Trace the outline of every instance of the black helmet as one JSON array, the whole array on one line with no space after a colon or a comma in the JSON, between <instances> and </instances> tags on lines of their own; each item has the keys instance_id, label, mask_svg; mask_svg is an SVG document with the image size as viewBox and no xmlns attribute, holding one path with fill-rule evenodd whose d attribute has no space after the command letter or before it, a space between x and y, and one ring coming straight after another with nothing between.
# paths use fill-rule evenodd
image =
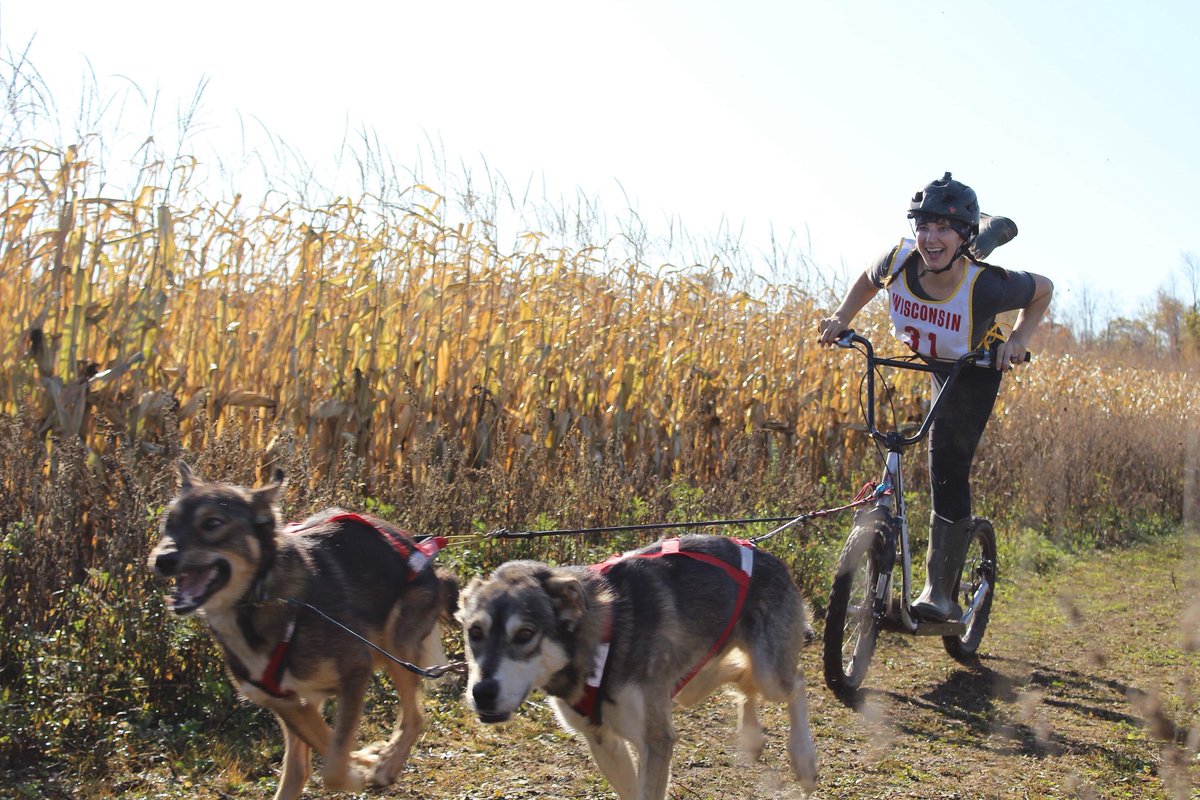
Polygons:
<instances>
[{"instance_id":1,"label":"black helmet","mask_svg":"<svg viewBox=\"0 0 1200 800\"><path fill-rule=\"evenodd\" d=\"M913 195L909 205L908 217L920 220L922 218L942 218L959 221L969 226L970 235L977 234L980 221L980 209L976 193L968 186L959 181L952 179L951 172L946 172L943 178L930 183Z\"/></svg>"}]
</instances>

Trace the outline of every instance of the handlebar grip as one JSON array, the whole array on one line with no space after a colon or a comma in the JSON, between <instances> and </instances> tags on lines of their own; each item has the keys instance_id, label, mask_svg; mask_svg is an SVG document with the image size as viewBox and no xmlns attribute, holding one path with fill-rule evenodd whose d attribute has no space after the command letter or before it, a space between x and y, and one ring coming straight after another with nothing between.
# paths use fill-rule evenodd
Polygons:
<instances>
[{"instance_id":1,"label":"handlebar grip","mask_svg":"<svg viewBox=\"0 0 1200 800\"><path fill-rule=\"evenodd\" d=\"M999 345L999 342L992 342L987 349L987 362L990 364L995 363ZM1023 360L1023 362L1028 363L1032 361L1032 351L1026 350Z\"/></svg>"},{"instance_id":2,"label":"handlebar grip","mask_svg":"<svg viewBox=\"0 0 1200 800\"><path fill-rule=\"evenodd\" d=\"M983 351L984 357L976 360L976 367L994 367L996 364L996 352L1000 347L1000 342L992 342L987 349ZM1026 363L1033 361L1033 355L1030 350L1026 350L1024 359L1021 360Z\"/></svg>"}]
</instances>

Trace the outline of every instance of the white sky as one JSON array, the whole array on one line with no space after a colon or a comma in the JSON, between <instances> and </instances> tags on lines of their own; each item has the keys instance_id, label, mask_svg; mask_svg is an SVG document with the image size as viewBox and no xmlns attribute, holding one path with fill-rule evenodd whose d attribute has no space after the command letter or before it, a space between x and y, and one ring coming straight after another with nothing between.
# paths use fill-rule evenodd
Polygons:
<instances>
[{"instance_id":1,"label":"white sky","mask_svg":"<svg viewBox=\"0 0 1200 800\"><path fill-rule=\"evenodd\" d=\"M1085 286L1113 312L1133 312L1170 280L1185 295L1181 253L1200 253L1200 163L1195 144L1200 127L1200 4L1189 0L1006 0L1002 2L670 0L342 2L218 0L192 4L137 0L0 0L0 52L26 52L69 121L77 113L75 94L91 72L105 94L124 93L131 84L158 98L157 122L170 136L176 111L206 79L196 138L236 162L243 142L266 130L319 166L331 161L345 135L371 130L401 167L429 158L429 141L437 142L451 164L486 165L516 187L533 178L554 197L596 196L612 216L632 205L653 231L671 216L697 237L715 233L722 220L744 229L743 245L765 249L769 223L781 237L794 230L819 268L834 276L855 273L909 230L904 216L911 192L948 170L977 189L985 212L1013 217L1022 233L991 259L998 264L1047 274L1058 285L1057 309L1069 312ZM357 174L342 169L348 190L361 186Z\"/></svg>"}]
</instances>

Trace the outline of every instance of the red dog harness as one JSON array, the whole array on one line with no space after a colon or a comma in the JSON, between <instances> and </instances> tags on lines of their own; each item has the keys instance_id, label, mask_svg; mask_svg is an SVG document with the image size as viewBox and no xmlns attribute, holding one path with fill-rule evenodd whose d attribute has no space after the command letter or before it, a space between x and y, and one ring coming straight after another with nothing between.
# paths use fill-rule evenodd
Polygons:
<instances>
[{"instance_id":1,"label":"red dog harness","mask_svg":"<svg viewBox=\"0 0 1200 800\"><path fill-rule=\"evenodd\" d=\"M326 522L337 522L348 521L361 523L375 530L405 559L410 569L409 581L413 580L424 567L448 542L446 537L433 536L416 542L403 532L380 527L364 517L355 513L343 512L328 518Z\"/></svg>"},{"instance_id":2,"label":"red dog harness","mask_svg":"<svg viewBox=\"0 0 1200 800\"><path fill-rule=\"evenodd\" d=\"M741 558L740 565L735 567L721 559L706 553L680 549L680 538L664 539L658 552L644 553L630 552L613 556L601 563L589 566L593 570L605 575L613 566L629 558L651 559L669 556L685 556L723 569L738 586L738 594L731 617L724 630L701 660L678 682L672 692L672 697L678 694L687 684L722 648L732 633L740 617L748 592L753 566L754 544L748 540L730 539L738 545ZM611 615L610 611L609 628L601 644L597 647L593 672L586 678L583 698L573 706L574 710L592 720L596 724L600 724L600 705L598 701L611 650Z\"/></svg>"},{"instance_id":3,"label":"red dog harness","mask_svg":"<svg viewBox=\"0 0 1200 800\"><path fill-rule=\"evenodd\" d=\"M342 512L321 520L313 520L312 524L321 524L343 522L358 522L374 530L389 543L406 562L410 570L408 580L412 581L424 567L449 541L444 537L430 537L416 542L403 532L388 529L380 526L360 515L348 512ZM274 649L262 676L259 680L250 679L249 683L276 698L286 698L294 695L294 691L282 689L281 684L286 667L286 658L295 627L294 617L290 622L283 638ZM313 526L306 522L288 524L283 532L290 534L300 533Z\"/></svg>"},{"instance_id":4,"label":"red dog harness","mask_svg":"<svg viewBox=\"0 0 1200 800\"><path fill-rule=\"evenodd\" d=\"M249 683L270 695L277 698L287 698L294 695L294 691L282 689L281 683L286 667L286 656L295 627L295 617L289 623L283 639L277 644L265 669L262 676L259 680L250 679Z\"/></svg>"}]
</instances>

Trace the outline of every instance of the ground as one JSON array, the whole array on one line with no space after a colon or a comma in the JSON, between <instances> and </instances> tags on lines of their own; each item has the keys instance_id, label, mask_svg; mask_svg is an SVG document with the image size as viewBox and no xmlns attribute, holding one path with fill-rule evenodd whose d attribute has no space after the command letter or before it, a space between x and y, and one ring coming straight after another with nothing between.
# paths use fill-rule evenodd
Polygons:
<instances>
[{"instance_id":1,"label":"ground","mask_svg":"<svg viewBox=\"0 0 1200 800\"><path fill-rule=\"evenodd\" d=\"M963 666L946 655L939 639L884 634L861 696L848 706L821 683L819 644L807 649L804 659L813 729L822 764L817 798L1184 798L1198 796L1200 769L1185 739L1197 709L1194 687L1200 687L1200 620L1192 603L1200 596L1193 581L1195 560L1181 538L1076 560L1053 577L1020 576L1020 583L1002 584L978 663ZM539 712L516 724L522 732L516 740L502 727L476 729L473 742L441 743L437 734L428 737L410 772L418 783L388 795L409 798L613 797L588 761L582 744L556 733L549 713ZM718 696L697 710L680 713L672 798L782 797L803 796L788 776L778 712L765 719L773 728L767 753L756 767L737 767L732 703ZM456 786L442 773L447 761L467 761L463 782ZM447 760L445 747L455 747L459 755Z\"/></svg>"},{"instance_id":2,"label":"ground","mask_svg":"<svg viewBox=\"0 0 1200 800\"><path fill-rule=\"evenodd\" d=\"M817 798L1200 798L1200 765L1195 756L1196 687L1200 686L1200 619L1194 554L1184 538L1172 538L1073 560L1052 576L1004 575L978 662L960 665L945 653L939 639L884 633L861 695L849 704L838 699L822 684L819 642L805 650L803 663L821 772ZM583 742L561 731L540 697L507 724L486 727L471 719L458 684L432 689L428 702L429 727L398 784L360 796L413 799L478 800L485 798L616 798L588 758ZM672 799L803 797L786 767L782 709L769 705L763 715L771 737L761 762L749 767L737 764L733 702L719 695L696 709L679 712ZM151 798L265 798L273 794L282 748L273 729L254 753L240 760L243 771L218 758L209 773L191 772L186 761L66 796ZM389 709L382 702L370 711L370 725L381 735ZM304 797L326 797L315 777Z\"/></svg>"}]
</instances>

